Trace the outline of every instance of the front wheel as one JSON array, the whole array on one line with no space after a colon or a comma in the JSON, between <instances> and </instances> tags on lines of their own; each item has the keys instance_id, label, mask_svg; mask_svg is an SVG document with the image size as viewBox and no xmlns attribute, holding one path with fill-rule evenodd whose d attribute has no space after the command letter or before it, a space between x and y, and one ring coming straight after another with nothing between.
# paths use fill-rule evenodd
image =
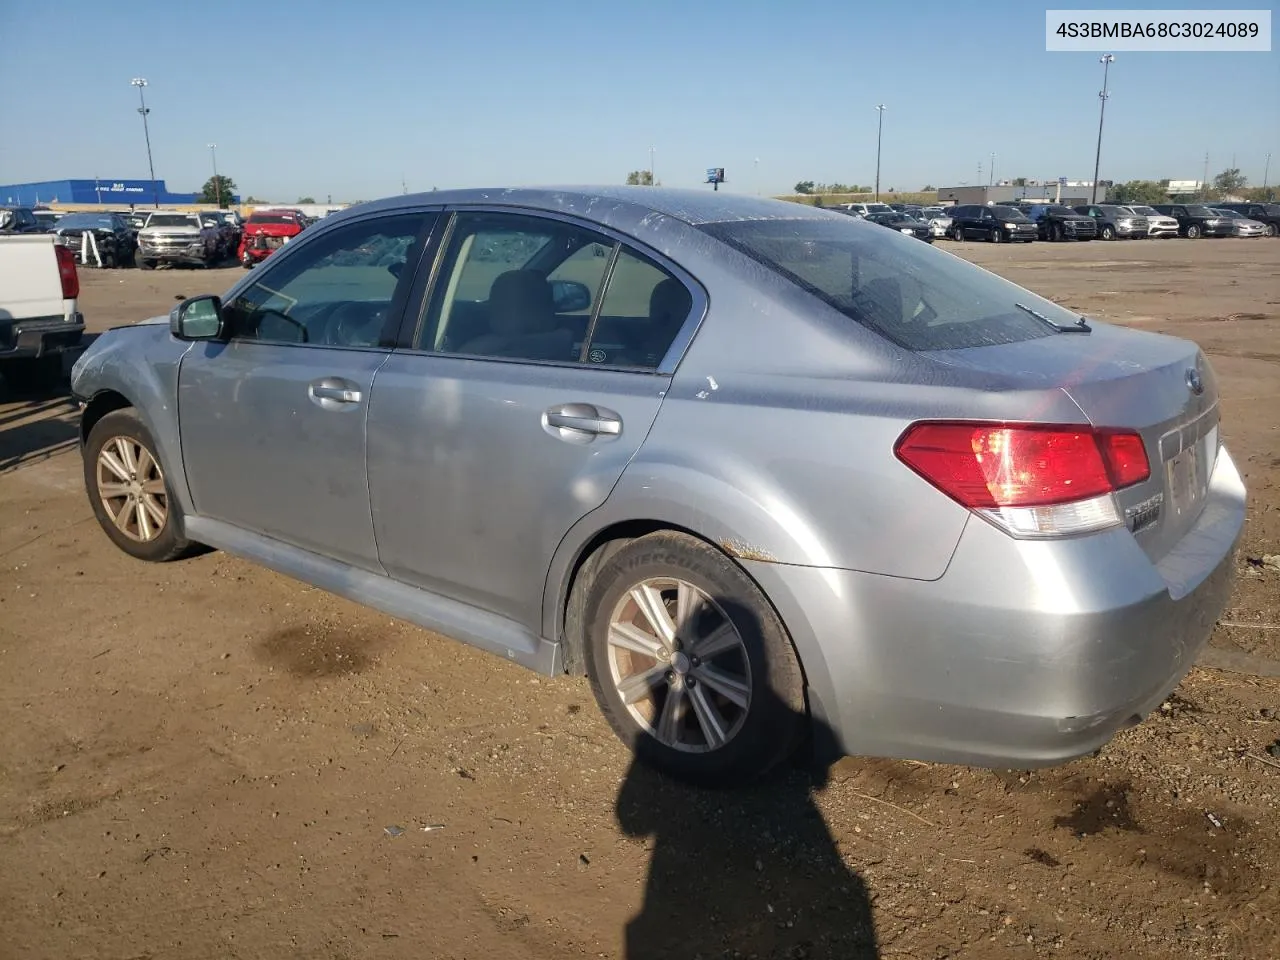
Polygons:
<instances>
[{"instance_id":1,"label":"front wheel","mask_svg":"<svg viewBox=\"0 0 1280 960\"><path fill-rule=\"evenodd\" d=\"M1201 229L1198 225L1192 224L1187 227L1186 234L1187 238L1192 239L1198 239L1201 235Z\"/></svg>"},{"instance_id":2,"label":"front wheel","mask_svg":"<svg viewBox=\"0 0 1280 960\"><path fill-rule=\"evenodd\" d=\"M1000 244L1003 240L1003 234L1001 229L997 227L991 230L989 238L990 242Z\"/></svg>"},{"instance_id":3,"label":"front wheel","mask_svg":"<svg viewBox=\"0 0 1280 960\"><path fill-rule=\"evenodd\" d=\"M1052 241L1061 242L1065 239L1064 232L1064 228L1062 224L1054 224L1050 226L1050 234L1049 239Z\"/></svg>"},{"instance_id":4,"label":"front wheel","mask_svg":"<svg viewBox=\"0 0 1280 960\"><path fill-rule=\"evenodd\" d=\"M954 241L959 242L964 240L964 235L963 228L957 225L953 228L951 238Z\"/></svg>"},{"instance_id":5,"label":"front wheel","mask_svg":"<svg viewBox=\"0 0 1280 960\"><path fill-rule=\"evenodd\" d=\"M1114 227L1108 224L1109 225L1103 225L1100 232L1101 239L1109 241L1116 239L1116 233Z\"/></svg>"},{"instance_id":6,"label":"front wheel","mask_svg":"<svg viewBox=\"0 0 1280 960\"><path fill-rule=\"evenodd\" d=\"M108 537L124 552L138 559L154 562L174 560L190 552L194 544L182 537L179 507L169 491L154 439L132 407L107 413L91 429L83 451L85 484L95 516Z\"/></svg>"},{"instance_id":7,"label":"front wheel","mask_svg":"<svg viewBox=\"0 0 1280 960\"><path fill-rule=\"evenodd\" d=\"M725 555L686 533L663 532L639 538L620 548L598 572L588 590L584 612L586 666L595 698L614 731L641 760L679 780L705 785L730 785L755 780L792 754L806 726L804 688L800 666L783 625L755 583Z\"/></svg>"},{"instance_id":8,"label":"front wheel","mask_svg":"<svg viewBox=\"0 0 1280 960\"><path fill-rule=\"evenodd\" d=\"M1272 238L1276 237L1278 232L1277 224L1269 223L1265 227L1265 235Z\"/></svg>"}]
</instances>

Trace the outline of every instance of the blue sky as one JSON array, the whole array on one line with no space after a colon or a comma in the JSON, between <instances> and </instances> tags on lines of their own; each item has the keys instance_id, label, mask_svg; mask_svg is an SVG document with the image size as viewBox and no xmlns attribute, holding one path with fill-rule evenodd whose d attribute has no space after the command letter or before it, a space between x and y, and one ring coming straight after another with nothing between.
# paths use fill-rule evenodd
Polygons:
<instances>
[{"instance_id":1,"label":"blue sky","mask_svg":"<svg viewBox=\"0 0 1280 960\"><path fill-rule=\"evenodd\" d=\"M1095 54L1044 51L1044 4L1020 2L673 2L487 1L447 4L396 0L182 3L135 0L122 4L0 0L0 32L8 50L0 66L0 183L81 177L146 177L146 156L132 76L146 76L156 174L176 190L195 190L211 174L208 142L216 142L219 170L235 179L243 194L289 201L303 194L349 201L425 188L503 184L619 182L655 155L657 177L667 186L695 186L708 166L725 166L731 191L780 193L802 179L870 183L875 175L876 103L886 103L881 187L904 189L977 181L996 152L996 176L1088 178L1092 173L1102 69ZM1280 53L1119 53L1112 67L1101 177L1198 179L1208 150L1211 174L1235 162L1255 185L1261 183L1266 152L1273 153L1270 182L1280 181Z\"/></svg>"}]
</instances>

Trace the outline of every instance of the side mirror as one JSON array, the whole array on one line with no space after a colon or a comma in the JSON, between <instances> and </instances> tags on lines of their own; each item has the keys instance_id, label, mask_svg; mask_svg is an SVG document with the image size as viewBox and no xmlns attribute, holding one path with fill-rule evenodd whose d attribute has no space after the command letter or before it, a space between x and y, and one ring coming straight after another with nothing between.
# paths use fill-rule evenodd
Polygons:
<instances>
[{"instance_id":1,"label":"side mirror","mask_svg":"<svg viewBox=\"0 0 1280 960\"><path fill-rule=\"evenodd\" d=\"M590 309L592 302L592 295L590 289L582 282L563 280L556 280L551 283L553 303L555 312L560 313L567 313Z\"/></svg>"},{"instance_id":2,"label":"side mirror","mask_svg":"<svg viewBox=\"0 0 1280 960\"><path fill-rule=\"evenodd\" d=\"M206 295L187 299L173 308L170 314L170 330L172 335L179 339L189 341L206 341L223 339L225 326L221 301L218 296Z\"/></svg>"}]
</instances>

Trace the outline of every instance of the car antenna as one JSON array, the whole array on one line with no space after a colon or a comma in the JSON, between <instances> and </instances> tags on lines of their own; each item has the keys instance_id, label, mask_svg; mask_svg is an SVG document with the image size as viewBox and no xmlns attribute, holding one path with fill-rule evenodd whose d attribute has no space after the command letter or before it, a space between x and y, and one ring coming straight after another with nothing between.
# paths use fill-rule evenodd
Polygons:
<instances>
[{"instance_id":1,"label":"car antenna","mask_svg":"<svg viewBox=\"0 0 1280 960\"><path fill-rule=\"evenodd\" d=\"M1090 333L1092 329L1084 316L1079 316L1073 325L1065 326L1058 324L1043 314L1024 304L1015 302L1014 306L1041 321L1056 331L1064 333Z\"/></svg>"}]
</instances>

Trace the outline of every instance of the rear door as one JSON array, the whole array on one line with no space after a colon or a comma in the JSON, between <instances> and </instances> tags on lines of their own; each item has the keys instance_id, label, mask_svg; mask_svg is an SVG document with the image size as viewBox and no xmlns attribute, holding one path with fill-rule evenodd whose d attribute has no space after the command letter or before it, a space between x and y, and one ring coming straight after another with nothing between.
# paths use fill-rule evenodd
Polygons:
<instances>
[{"instance_id":1,"label":"rear door","mask_svg":"<svg viewBox=\"0 0 1280 960\"><path fill-rule=\"evenodd\" d=\"M366 217L323 233L258 269L252 282L224 307L233 333L229 342L199 342L184 356L179 373L179 422L184 466L196 512L368 570L379 571L366 483L365 424L374 374L389 356L417 259L436 215L430 211Z\"/></svg>"},{"instance_id":2,"label":"rear door","mask_svg":"<svg viewBox=\"0 0 1280 960\"><path fill-rule=\"evenodd\" d=\"M677 268L593 228L550 216L463 209L449 227L420 322L377 374L369 408L368 447L371 506L381 565L397 579L507 617L535 631L540 630L543 587L551 555L572 524L603 502L650 430L675 367L671 346L706 306L700 287Z\"/></svg>"}]
</instances>

